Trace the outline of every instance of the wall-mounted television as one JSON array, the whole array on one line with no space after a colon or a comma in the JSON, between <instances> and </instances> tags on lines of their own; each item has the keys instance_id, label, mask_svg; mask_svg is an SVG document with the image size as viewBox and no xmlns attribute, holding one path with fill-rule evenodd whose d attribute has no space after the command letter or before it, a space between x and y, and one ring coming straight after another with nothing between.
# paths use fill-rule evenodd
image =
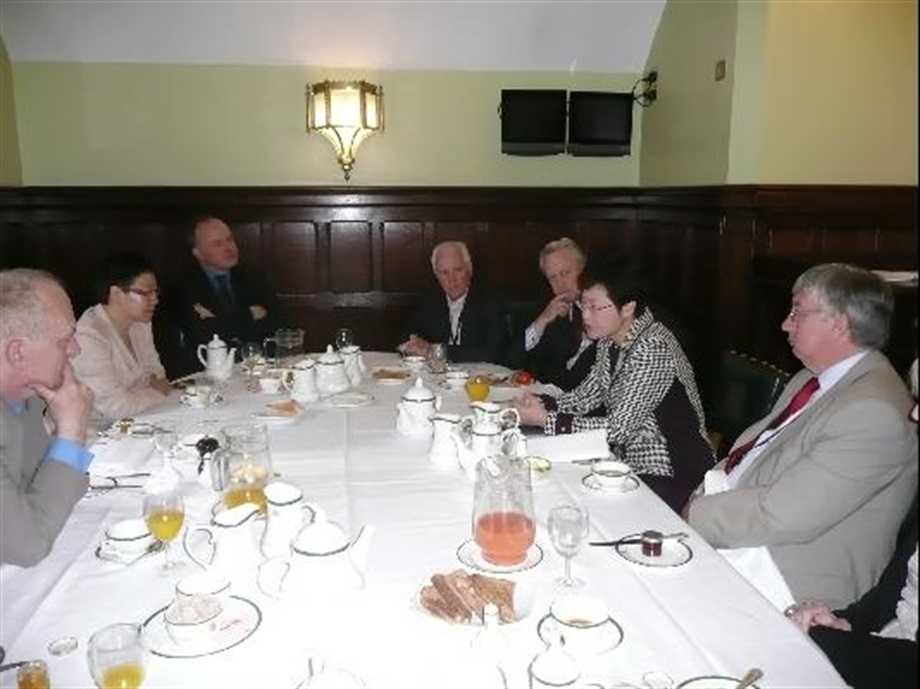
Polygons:
<instances>
[{"instance_id":1,"label":"wall-mounted television","mask_svg":"<svg viewBox=\"0 0 920 689\"><path fill-rule=\"evenodd\" d=\"M500 116L501 124L501 152L512 155L531 156L559 154L565 152L567 92L563 90L544 90L502 89L501 94Z\"/></svg>"},{"instance_id":2,"label":"wall-mounted television","mask_svg":"<svg viewBox=\"0 0 920 689\"><path fill-rule=\"evenodd\" d=\"M633 94L627 93L580 91L571 91L569 96L568 141L566 152L574 156L625 156L630 154L632 132Z\"/></svg>"}]
</instances>

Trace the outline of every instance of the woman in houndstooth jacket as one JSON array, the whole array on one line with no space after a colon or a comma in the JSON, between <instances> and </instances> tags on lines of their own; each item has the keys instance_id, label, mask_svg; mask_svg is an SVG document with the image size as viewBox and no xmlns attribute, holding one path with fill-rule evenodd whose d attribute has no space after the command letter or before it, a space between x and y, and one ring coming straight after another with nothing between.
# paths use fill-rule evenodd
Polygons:
<instances>
[{"instance_id":1,"label":"woman in houndstooth jacket","mask_svg":"<svg viewBox=\"0 0 920 689\"><path fill-rule=\"evenodd\" d=\"M555 399L526 395L514 400L523 424L542 426L546 434L561 434L604 428L611 451L621 456L668 505L678 511L715 461L706 433L703 411L692 368L678 341L668 328L658 322L646 304L645 293L639 276L622 261L590 266L583 275L580 305L587 334L598 342L595 363L589 375L576 389ZM605 407L606 415L586 416L599 407Z\"/></svg>"}]
</instances>

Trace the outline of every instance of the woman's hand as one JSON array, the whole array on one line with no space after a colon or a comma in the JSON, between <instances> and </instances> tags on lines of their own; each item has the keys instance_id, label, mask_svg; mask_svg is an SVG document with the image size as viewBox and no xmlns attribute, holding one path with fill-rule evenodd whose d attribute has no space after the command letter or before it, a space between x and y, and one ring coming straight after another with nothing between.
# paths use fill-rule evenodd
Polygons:
<instances>
[{"instance_id":1,"label":"woman's hand","mask_svg":"<svg viewBox=\"0 0 920 689\"><path fill-rule=\"evenodd\" d=\"M520 416L520 421L522 425L537 426L543 426L546 420L548 413L541 398L529 393L525 393L512 401L514 407L518 412Z\"/></svg>"}]
</instances>

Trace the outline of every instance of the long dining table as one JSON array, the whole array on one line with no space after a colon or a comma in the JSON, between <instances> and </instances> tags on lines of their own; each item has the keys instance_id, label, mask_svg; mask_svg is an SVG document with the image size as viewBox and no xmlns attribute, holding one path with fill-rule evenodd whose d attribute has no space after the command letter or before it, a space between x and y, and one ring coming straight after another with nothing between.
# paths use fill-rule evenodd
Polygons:
<instances>
[{"instance_id":1,"label":"long dining table","mask_svg":"<svg viewBox=\"0 0 920 689\"><path fill-rule=\"evenodd\" d=\"M148 656L144 688L300 688L318 660L346 670L368 689L478 687L470 649L477 627L438 620L422 608L417 595L432 574L470 568L458 561L458 547L470 539L474 485L462 469L444 470L428 461L429 437L405 437L395 430L396 406L409 381L394 382L368 376L344 398L331 397L305 406L301 415L268 424L272 462L277 479L295 485L353 538L363 526L374 526L363 590L340 615L317 615L262 592L252 571L234 582L234 594L250 602L260 617L253 631L232 647L191 657ZM536 539L543 559L524 571L498 575L512 580L531 597L520 621L500 627L507 641L504 678L509 689L529 687L528 664L545 647L536 627L559 590L553 583L563 572L563 560L552 548L545 524L551 507L570 502L584 506L590 514L590 540L609 540L651 529L688 533L689 560L673 567L652 567L625 560L615 548L583 546L573 560L573 573L585 582L584 591L604 599L622 632L622 642L603 657L604 686L676 686L685 679L703 676L741 677L750 667L763 672L762 688L829 689L846 686L820 650L643 484L629 492L592 490L583 483L589 468L551 456L552 468L533 481ZM177 580L199 570L176 543L182 566L163 571L159 553L127 565L100 559L96 552L108 526L117 520L140 516L144 488L123 487L91 491L78 503L48 558L33 568L0 567L0 641L7 651L7 661L40 657L48 662L53 687L93 687L85 652L92 632L112 622L150 622L173 599ZM167 402L134 420L137 424L176 420L183 440L235 418L245 417L284 397L252 391L240 372L222 388L223 402L203 409L182 406L177 391ZM107 434L95 442L92 474L153 473L153 480L171 470L148 436ZM221 502L205 475L197 475L197 455L183 446L172 464L179 470L186 507L186 528L209 523ZM469 414L465 391L444 389L439 378L425 373L423 382L439 394L443 410ZM367 352L363 356L368 368L401 365L396 354ZM519 392L513 388L492 387L492 398L503 403ZM68 637L76 641L76 651L52 655ZM0 687L15 686L14 672L0 674ZM495 366L474 364L464 366L474 372L496 372Z\"/></svg>"}]
</instances>

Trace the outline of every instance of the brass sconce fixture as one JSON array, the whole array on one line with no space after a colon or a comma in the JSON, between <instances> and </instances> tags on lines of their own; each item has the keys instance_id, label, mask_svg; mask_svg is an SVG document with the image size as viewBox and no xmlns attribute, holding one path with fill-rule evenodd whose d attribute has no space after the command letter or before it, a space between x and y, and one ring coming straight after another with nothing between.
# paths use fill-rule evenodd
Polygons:
<instances>
[{"instance_id":1,"label":"brass sconce fixture","mask_svg":"<svg viewBox=\"0 0 920 689\"><path fill-rule=\"evenodd\" d=\"M345 181L349 180L359 146L370 134L383 131L384 120L382 87L363 81L337 82L326 81L309 86L306 91L307 103L307 131L320 133L331 142L344 173Z\"/></svg>"}]
</instances>

